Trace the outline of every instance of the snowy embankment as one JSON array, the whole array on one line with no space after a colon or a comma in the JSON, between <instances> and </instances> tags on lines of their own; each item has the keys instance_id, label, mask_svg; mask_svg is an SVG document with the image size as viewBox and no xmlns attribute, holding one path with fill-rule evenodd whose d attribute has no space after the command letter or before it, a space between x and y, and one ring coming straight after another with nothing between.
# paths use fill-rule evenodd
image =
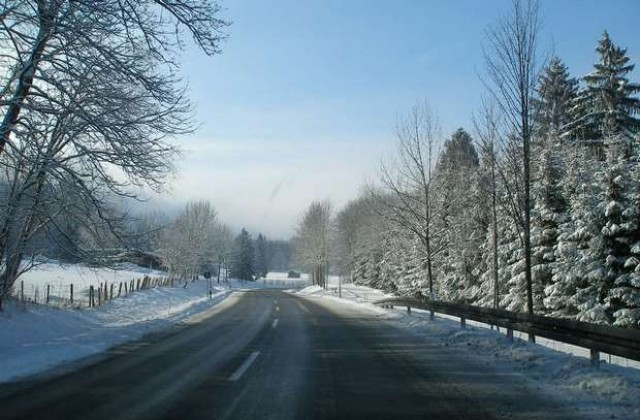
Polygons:
<instances>
[{"instance_id":1,"label":"snowy embankment","mask_svg":"<svg viewBox=\"0 0 640 420\"><path fill-rule=\"evenodd\" d=\"M112 300L97 309L64 309L41 305L23 304L8 302L4 312L0 312L0 383L41 372L106 350L113 346L139 338L148 333L160 330L176 324L191 316L209 308L226 297L233 290L227 285L214 287L211 299L208 293L208 282L204 279L180 285L137 291L125 297ZM57 279L62 283L73 281L87 283L118 279L144 275L147 270L130 267L122 273L112 270L92 270L88 276L86 267L72 267L62 268L51 265L44 265L25 275L25 283L37 284L38 279Z\"/></svg>"},{"instance_id":2,"label":"snowy embankment","mask_svg":"<svg viewBox=\"0 0 640 420\"><path fill-rule=\"evenodd\" d=\"M303 296L311 296L356 306L381 320L442 346L444 352L448 348L465 348L469 358L496 371L511 374L518 372L530 388L562 402L581 416L591 418L640 419L640 370L637 363L628 363L628 367L603 362L600 368L593 367L587 358L576 356L576 349L554 342L551 348L521 340L510 343L503 334L487 328L467 324L467 329L461 329L458 321L445 316L436 316L436 320L430 321L428 312L414 309L409 316L404 307L391 310L383 309L370 303L387 295L375 289L347 284L342 286L342 299L338 298L334 283L330 282L330 288L325 290L316 286L311 286L293 293Z\"/></svg>"}]
</instances>

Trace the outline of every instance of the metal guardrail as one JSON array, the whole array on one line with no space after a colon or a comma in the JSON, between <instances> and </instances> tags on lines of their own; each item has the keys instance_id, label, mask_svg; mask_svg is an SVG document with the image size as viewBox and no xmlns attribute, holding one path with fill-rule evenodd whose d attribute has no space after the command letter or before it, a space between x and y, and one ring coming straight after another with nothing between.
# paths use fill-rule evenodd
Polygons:
<instances>
[{"instance_id":1,"label":"metal guardrail","mask_svg":"<svg viewBox=\"0 0 640 420\"><path fill-rule=\"evenodd\" d=\"M640 330L622 328L569 320L489 308L439 301L424 301L413 298L405 298L399 297L380 300L373 303L384 307L405 306L410 314L412 307L450 315L460 318L463 328L467 319L486 324L499 326L507 329L507 337L512 340L514 330L528 333L530 341L535 341L535 336L539 336L591 350L591 363L598 366L600 357L598 352L602 352L635 360L640 362Z\"/></svg>"}]
</instances>

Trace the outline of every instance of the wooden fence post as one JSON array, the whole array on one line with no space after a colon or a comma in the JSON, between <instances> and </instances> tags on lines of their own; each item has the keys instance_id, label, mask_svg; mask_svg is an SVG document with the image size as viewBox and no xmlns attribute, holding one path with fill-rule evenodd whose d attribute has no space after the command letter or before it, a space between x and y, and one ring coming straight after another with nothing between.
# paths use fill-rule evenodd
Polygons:
<instances>
[{"instance_id":1,"label":"wooden fence post","mask_svg":"<svg viewBox=\"0 0 640 420\"><path fill-rule=\"evenodd\" d=\"M50 284L47 284L46 295L46 303L48 306L50 299Z\"/></svg>"},{"instance_id":2,"label":"wooden fence post","mask_svg":"<svg viewBox=\"0 0 640 420\"><path fill-rule=\"evenodd\" d=\"M141 281L138 277L136 284L136 290L140 290L141 282Z\"/></svg>"},{"instance_id":3,"label":"wooden fence post","mask_svg":"<svg viewBox=\"0 0 640 420\"><path fill-rule=\"evenodd\" d=\"M467 328L466 327L466 319L464 317L460 317L460 327L463 329Z\"/></svg>"},{"instance_id":4,"label":"wooden fence post","mask_svg":"<svg viewBox=\"0 0 640 420\"><path fill-rule=\"evenodd\" d=\"M407 306L407 314L410 315L411 315L411 307L409 306Z\"/></svg>"},{"instance_id":5,"label":"wooden fence post","mask_svg":"<svg viewBox=\"0 0 640 420\"><path fill-rule=\"evenodd\" d=\"M124 283L120 282L119 285L118 293L117 296L120 297L121 295L123 284Z\"/></svg>"},{"instance_id":6,"label":"wooden fence post","mask_svg":"<svg viewBox=\"0 0 640 420\"><path fill-rule=\"evenodd\" d=\"M507 328L507 339L511 342L513 342L513 329L511 328Z\"/></svg>"},{"instance_id":7,"label":"wooden fence post","mask_svg":"<svg viewBox=\"0 0 640 420\"><path fill-rule=\"evenodd\" d=\"M531 333L529 333L528 336L528 341L532 343L535 343L535 335Z\"/></svg>"},{"instance_id":8,"label":"wooden fence post","mask_svg":"<svg viewBox=\"0 0 640 420\"><path fill-rule=\"evenodd\" d=\"M98 299L98 306L101 306L102 292L102 284L100 284L97 295Z\"/></svg>"},{"instance_id":9,"label":"wooden fence post","mask_svg":"<svg viewBox=\"0 0 640 420\"><path fill-rule=\"evenodd\" d=\"M71 283L70 286L70 302L72 306L74 302L74 290L73 283Z\"/></svg>"},{"instance_id":10,"label":"wooden fence post","mask_svg":"<svg viewBox=\"0 0 640 420\"><path fill-rule=\"evenodd\" d=\"M89 307L93 307L94 305L94 286L92 285L90 285L89 290Z\"/></svg>"},{"instance_id":11,"label":"wooden fence post","mask_svg":"<svg viewBox=\"0 0 640 420\"><path fill-rule=\"evenodd\" d=\"M596 350L590 349L590 359L591 365L597 368L599 368L600 364L600 352Z\"/></svg>"}]
</instances>

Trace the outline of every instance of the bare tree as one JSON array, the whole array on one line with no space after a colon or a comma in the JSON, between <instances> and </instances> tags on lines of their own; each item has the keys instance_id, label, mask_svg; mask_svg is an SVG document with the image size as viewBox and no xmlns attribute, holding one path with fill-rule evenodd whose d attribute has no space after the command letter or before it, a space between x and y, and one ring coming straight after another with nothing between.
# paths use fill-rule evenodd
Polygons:
<instances>
[{"instance_id":1,"label":"bare tree","mask_svg":"<svg viewBox=\"0 0 640 420\"><path fill-rule=\"evenodd\" d=\"M334 236L333 255L339 274L345 276L349 276L351 282L359 280L358 276L362 276L361 267L364 260L369 260L372 255L382 256L385 235L389 235L389 223L384 214L384 209L379 201L374 199L373 187L366 187L357 199L351 201L337 213L334 222L335 235ZM379 279L367 279L374 282Z\"/></svg>"},{"instance_id":2,"label":"bare tree","mask_svg":"<svg viewBox=\"0 0 640 420\"><path fill-rule=\"evenodd\" d=\"M219 223L216 229L215 240L215 244L214 246L217 253L217 283L220 283L221 276L224 272L224 281L228 280L229 269L234 243L234 239L232 231L229 226L223 223Z\"/></svg>"},{"instance_id":3,"label":"bare tree","mask_svg":"<svg viewBox=\"0 0 640 420\"><path fill-rule=\"evenodd\" d=\"M496 25L488 31L485 58L488 76L487 85L507 124L509 133L506 156L511 158L513 169L518 169L518 161L522 163L522 170L517 170L512 173L512 196L517 198L519 225L521 229L525 258L525 277L527 296L527 311L533 314L533 301L531 263L531 242L530 153L533 121L531 101L534 94L539 72L537 46L539 29L538 4L536 0L514 0L509 15L501 18Z\"/></svg>"},{"instance_id":4,"label":"bare tree","mask_svg":"<svg viewBox=\"0 0 640 420\"><path fill-rule=\"evenodd\" d=\"M190 277L198 274L202 267L215 263L215 236L217 232L217 213L213 206L207 201L188 202L184 211L166 230L159 252L171 276Z\"/></svg>"},{"instance_id":5,"label":"bare tree","mask_svg":"<svg viewBox=\"0 0 640 420\"><path fill-rule=\"evenodd\" d=\"M498 180L499 174L498 163L499 122L494 107L484 102L480 116L474 119L474 123L477 139L478 137L483 162L483 166L488 167L488 178L481 181L485 191L490 197L491 241L492 263L491 269L493 282L492 293L492 299L493 307L497 309L499 305L498 250Z\"/></svg>"},{"instance_id":6,"label":"bare tree","mask_svg":"<svg viewBox=\"0 0 640 420\"><path fill-rule=\"evenodd\" d=\"M433 263L440 246L434 241L437 235L433 230L434 224L433 204L434 192L432 181L434 159L441 140L439 126L428 105L424 104L413 108L406 118L399 123L397 129L397 142L398 150L395 162L390 166L383 163L381 171L381 180L386 194L377 194L376 198L382 202L390 219L401 228L410 232L418 238L423 246L424 260L428 283L428 293L432 298L434 292Z\"/></svg>"},{"instance_id":7,"label":"bare tree","mask_svg":"<svg viewBox=\"0 0 640 420\"><path fill-rule=\"evenodd\" d=\"M61 217L73 218L92 234L96 244L104 240L105 229L117 236L121 227L118 219L110 209L113 196L135 197L139 187L162 188L178 151L166 139L193 130L190 105L175 73L174 55L180 40L180 28L187 28L207 53L215 53L225 22L214 19L218 6L210 1L168 2L34 0L4 2L0 8L0 116L0 160L4 184L0 225L0 302L8 294L24 266L22 262L26 245L35 234L50 226L62 233L58 225ZM177 24L175 32L168 27Z\"/></svg>"},{"instance_id":8,"label":"bare tree","mask_svg":"<svg viewBox=\"0 0 640 420\"><path fill-rule=\"evenodd\" d=\"M330 257L330 247L332 236L332 207L330 202L326 201L314 201L308 208L302 216L297 228L293 241L296 261L302 268L310 272L313 284L325 287Z\"/></svg>"},{"instance_id":9,"label":"bare tree","mask_svg":"<svg viewBox=\"0 0 640 420\"><path fill-rule=\"evenodd\" d=\"M4 151L20 121L20 114L34 110L27 103L31 96L47 96L53 90L60 89L61 78L53 81L48 74L52 69L65 74L65 80L78 80L79 76L76 70L77 63L88 62L117 69L120 77L133 78L152 92L158 83L155 73L132 62L134 57L153 57L158 64L174 67L173 56L181 43L181 33L185 31L190 33L197 44L208 54L217 53L227 22L217 18L221 7L213 0L190 0L186 1L158 0L149 1L107 0L98 2L91 0L23 0L2 2L0 6L0 65L4 74L0 81L0 102L2 118L0 124L0 155Z\"/></svg>"}]
</instances>

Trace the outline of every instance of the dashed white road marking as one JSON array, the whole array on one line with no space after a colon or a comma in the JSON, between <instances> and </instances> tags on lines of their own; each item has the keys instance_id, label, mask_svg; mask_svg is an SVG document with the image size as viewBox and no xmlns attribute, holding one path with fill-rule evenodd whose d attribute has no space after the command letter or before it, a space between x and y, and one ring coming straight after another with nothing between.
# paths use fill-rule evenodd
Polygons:
<instances>
[{"instance_id":1,"label":"dashed white road marking","mask_svg":"<svg viewBox=\"0 0 640 420\"><path fill-rule=\"evenodd\" d=\"M255 351L251 353L251 354L235 372L230 376L229 381L238 381L258 357L260 353L259 351Z\"/></svg>"},{"instance_id":2,"label":"dashed white road marking","mask_svg":"<svg viewBox=\"0 0 640 420\"><path fill-rule=\"evenodd\" d=\"M276 311L279 312L280 311L280 307L278 306L276 306Z\"/></svg>"},{"instance_id":3,"label":"dashed white road marking","mask_svg":"<svg viewBox=\"0 0 640 420\"><path fill-rule=\"evenodd\" d=\"M279 320L277 317L276 320L275 318L272 324L272 328L273 328L277 327Z\"/></svg>"}]
</instances>

